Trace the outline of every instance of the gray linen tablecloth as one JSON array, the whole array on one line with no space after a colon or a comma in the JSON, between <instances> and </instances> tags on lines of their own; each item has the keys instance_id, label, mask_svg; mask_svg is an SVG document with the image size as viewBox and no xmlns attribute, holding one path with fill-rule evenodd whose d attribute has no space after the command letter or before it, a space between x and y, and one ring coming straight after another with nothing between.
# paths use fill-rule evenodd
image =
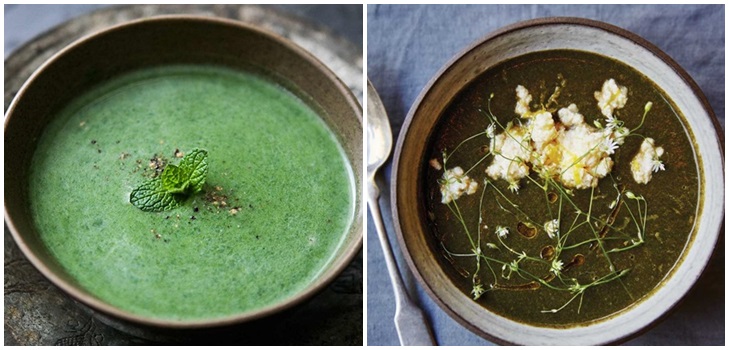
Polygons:
<instances>
[{"instance_id":1,"label":"gray linen tablecloth","mask_svg":"<svg viewBox=\"0 0 729 350\"><path fill-rule=\"evenodd\" d=\"M620 6L566 5L406 6L367 5L367 58L368 76L379 93L388 112L396 137L412 104L434 74L455 55L475 41L500 27L523 20L553 16L583 17L610 23L633 32L653 43L677 61L694 79L706 95L723 128L725 111L724 86L725 77L724 38L725 13L723 5L703 6ZM675 345L724 345L724 239L719 242L720 248L702 279L673 314L648 332L630 341L630 345ZM398 339L393 322L394 300L372 219L368 215L367 260L367 344L372 345L397 345ZM488 345L492 344L461 326L440 309L416 282L406 267L395 241L390 217L389 190L391 162L384 169L386 183L380 186L383 190L382 208L388 230L407 284L415 301L422 306L433 327L437 342L442 345Z\"/></svg>"}]
</instances>

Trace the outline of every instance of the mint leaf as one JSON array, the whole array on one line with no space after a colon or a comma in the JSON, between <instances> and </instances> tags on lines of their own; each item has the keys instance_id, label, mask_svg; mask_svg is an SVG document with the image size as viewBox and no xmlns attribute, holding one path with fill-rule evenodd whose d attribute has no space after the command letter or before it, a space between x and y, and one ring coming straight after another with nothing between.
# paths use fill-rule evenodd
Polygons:
<instances>
[{"instance_id":1,"label":"mint leaf","mask_svg":"<svg viewBox=\"0 0 729 350\"><path fill-rule=\"evenodd\" d=\"M208 168L207 161L207 151L198 149L195 149L184 157L178 166L168 164L159 177L153 179L141 185L132 191L130 195L130 202L143 211L163 211L173 209L177 207L185 200L188 195L201 191L205 183Z\"/></svg>"},{"instance_id":2,"label":"mint leaf","mask_svg":"<svg viewBox=\"0 0 729 350\"><path fill-rule=\"evenodd\" d=\"M171 193L184 193L187 189L190 183L189 179L190 177L187 170L174 165L167 165L163 171L160 177L162 182L163 188L167 191Z\"/></svg>"},{"instance_id":3,"label":"mint leaf","mask_svg":"<svg viewBox=\"0 0 729 350\"><path fill-rule=\"evenodd\" d=\"M144 211L151 211L156 212L174 209L180 205L185 199L184 195L171 193L164 188L161 178L155 178L141 185L132 191L130 195L130 202L138 208Z\"/></svg>"},{"instance_id":4,"label":"mint leaf","mask_svg":"<svg viewBox=\"0 0 729 350\"><path fill-rule=\"evenodd\" d=\"M185 155L178 167L188 174L189 184L193 194L194 193L201 191L205 182L208 169L207 158L207 150L195 149L186 155Z\"/></svg>"}]
</instances>

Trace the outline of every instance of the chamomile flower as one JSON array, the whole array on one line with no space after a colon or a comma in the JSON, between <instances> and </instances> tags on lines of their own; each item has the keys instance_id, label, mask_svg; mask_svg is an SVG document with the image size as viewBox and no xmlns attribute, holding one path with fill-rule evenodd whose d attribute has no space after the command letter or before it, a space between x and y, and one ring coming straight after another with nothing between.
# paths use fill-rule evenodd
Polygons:
<instances>
[{"instance_id":1,"label":"chamomile flower","mask_svg":"<svg viewBox=\"0 0 729 350\"><path fill-rule=\"evenodd\" d=\"M606 118L606 127L609 129L613 130L619 128L622 123L615 117L611 115Z\"/></svg>"},{"instance_id":2,"label":"chamomile flower","mask_svg":"<svg viewBox=\"0 0 729 350\"><path fill-rule=\"evenodd\" d=\"M665 166L661 160L657 158L654 158L652 161L652 170L653 172L657 172L661 170L665 171Z\"/></svg>"},{"instance_id":3,"label":"chamomile flower","mask_svg":"<svg viewBox=\"0 0 729 350\"><path fill-rule=\"evenodd\" d=\"M483 293L484 295L485 291L482 284L474 284L471 293L473 296L473 300L476 300L480 298Z\"/></svg>"},{"instance_id":4,"label":"chamomile flower","mask_svg":"<svg viewBox=\"0 0 729 350\"><path fill-rule=\"evenodd\" d=\"M488 127L487 126L486 133L487 137L491 138L493 139L495 135L495 123L492 122Z\"/></svg>"},{"instance_id":5,"label":"chamomile flower","mask_svg":"<svg viewBox=\"0 0 729 350\"><path fill-rule=\"evenodd\" d=\"M512 193L518 193L520 187L518 182L514 181L516 182L510 182L508 188Z\"/></svg>"},{"instance_id":6,"label":"chamomile flower","mask_svg":"<svg viewBox=\"0 0 729 350\"><path fill-rule=\"evenodd\" d=\"M496 235L497 233L499 237L504 238L508 235L509 231L509 229L505 227L501 226L497 226L496 231L495 229Z\"/></svg>"},{"instance_id":7,"label":"chamomile flower","mask_svg":"<svg viewBox=\"0 0 729 350\"><path fill-rule=\"evenodd\" d=\"M562 261L560 260L554 259L556 260L553 260L551 265L550 272L555 273L553 274L558 275L560 274L562 270L564 265Z\"/></svg>"},{"instance_id":8,"label":"chamomile flower","mask_svg":"<svg viewBox=\"0 0 729 350\"><path fill-rule=\"evenodd\" d=\"M548 235L550 239L553 239L559 230L559 223L557 219L553 219L553 220L548 221L544 224L544 228Z\"/></svg>"},{"instance_id":9,"label":"chamomile flower","mask_svg":"<svg viewBox=\"0 0 729 350\"><path fill-rule=\"evenodd\" d=\"M604 139L603 147L604 151L608 154L614 154L616 149L619 147L618 143L613 139L609 137Z\"/></svg>"},{"instance_id":10,"label":"chamomile flower","mask_svg":"<svg viewBox=\"0 0 729 350\"><path fill-rule=\"evenodd\" d=\"M586 288L586 287L578 283L579 282L575 279L574 279L571 281L575 284L569 285L568 289L571 293L575 294L583 292Z\"/></svg>"}]
</instances>

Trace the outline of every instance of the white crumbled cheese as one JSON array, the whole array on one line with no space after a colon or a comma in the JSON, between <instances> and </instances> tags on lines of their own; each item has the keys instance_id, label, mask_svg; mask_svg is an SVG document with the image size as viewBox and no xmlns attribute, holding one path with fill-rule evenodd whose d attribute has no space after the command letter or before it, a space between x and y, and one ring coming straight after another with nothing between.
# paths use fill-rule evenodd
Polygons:
<instances>
[{"instance_id":1,"label":"white crumbled cheese","mask_svg":"<svg viewBox=\"0 0 729 350\"><path fill-rule=\"evenodd\" d=\"M532 97L528 90L522 85L518 85L516 88L517 102L515 108L515 113L519 115L523 118L528 118L531 114L529 105L532 101Z\"/></svg>"},{"instance_id":2,"label":"white crumbled cheese","mask_svg":"<svg viewBox=\"0 0 729 350\"><path fill-rule=\"evenodd\" d=\"M553 118L551 113L547 111L542 111L535 115L534 118L530 124L531 137L535 144L535 149L538 151L542 149L544 144L553 141L557 136L557 132Z\"/></svg>"},{"instance_id":3,"label":"white crumbled cheese","mask_svg":"<svg viewBox=\"0 0 729 350\"><path fill-rule=\"evenodd\" d=\"M640 184L647 184L652 178L652 173L655 167L661 170L665 169L660 159L664 152L663 147L655 147L655 141L651 138L645 138L640 147L640 149L631 162L631 169L634 180Z\"/></svg>"},{"instance_id":4,"label":"white crumbled cheese","mask_svg":"<svg viewBox=\"0 0 729 350\"><path fill-rule=\"evenodd\" d=\"M614 79L609 79L603 83L601 91L594 92L594 96L598 102L598 107L604 116L609 118L613 116L613 111L624 107L627 101L627 87L623 86L618 86Z\"/></svg>"},{"instance_id":5,"label":"white crumbled cheese","mask_svg":"<svg viewBox=\"0 0 729 350\"><path fill-rule=\"evenodd\" d=\"M528 120L522 125L508 124L505 131L492 137L490 147L495 157L485 171L493 180L504 179L509 183L509 189L515 192L519 190L519 180L527 176L532 168L544 178L553 178L559 181L567 188L584 189L597 186L599 180L609 174L614 164L611 156L631 132L613 114L615 109L623 108L627 101L627 88L616 84L614 78L604 82L601 91L595 92L598 107L606 118L609 127L603 128L599 122L596 127L589 125L574 103L557 111L558 122L551 112L544 109L532 112L529 105L533 97L523 85L517 85L515 113ZM646 164L647 172L666 169L657 155Z\"/></svg>"},{"instance_id":6,"label":"white crumbled cheese","mask_svg":"<svg viewBox=\"0 0 729 350\"><path fill-rule=\"evenodd\" d=\"M511 133L511 137L504 133L495 136L492 140L492 149L495 155L486 172L493 180L503 179L509 182L511 186L516 186L519 180L527 176L532 166L546 177L557 177L562 184L569 188L583 189L597 186L598 181L612 171L613 161L610 157L610 151L617 147L611 130L595 128L587 124L575 105L559 110L561 124L555 124L551 113L547 111L533 112L533 117L528 123L526 127L509 125L507 129ZM532 130L528 134L525 130Z\"/></svg>"},{"instance_id":7,"label":"white crumbled cheese","mask_svg":"<svg viewBox=\"0 0 729 350\"><path fill-rule=\"evenodd\" d=\"M442 195L442 203L446 204L461 197L463 193L472 194L476 192L478 188L478 182L471 179L466 175L465 176L462 168L457 166L451 169L448 169L444 172L440 188Z\"/></svg>"},{"instance_id":8,"label":"white crumbled cheese","mask_svg":"<svg viewBox=\"0 0 729 350\"><path fill-rule=\"evenodd\" d=\"M570 188L584 189L596 186L599 179L605 176L612 168L613 162L603 146L607 137L604 131L594 128L584 122L566 129L560 133L557 140L560 152L558 152L559 158L556 173L560 174L560 179L563 185Z\"/></svg>"},{"instance_id":9,"label":"white crumbled cheese","mask_svg":"<svg viewBox=\"0 0 729 350\"><path fill-rule=\"evenodd\" d=\"M584 122L584 117L580 114L576 105L571 103L568 107L562 108L558 111L558 115L562 124L569 127L585 123Z\"/></svg>"},{"instance_id":10,"label":"white crumbled cheese","mask_svg":"<svg viewBox=\"0 0 729 350\"><path fill-rule=\"evenodd\" d=\"M491 139L491 149L494 154L493 162L487 167L486 172L493 180L504 179L513 184L517 182L529 174L530 169L527 163L533 150L527 128L523 126L509 123L505 131L497 135Z\"/></svg>"},{"instance_id":11,"label":"white crumbled cheese","mask_svg":"<svg viewBox=\"0 0 729 350\"><path fill-rule=\"evenodd\" d=\"M605 177L611 170L613 165L613 161L612 158L608 157L603 157L595 169L595 174L600 178Z\"/></svg>"}]
</instances>

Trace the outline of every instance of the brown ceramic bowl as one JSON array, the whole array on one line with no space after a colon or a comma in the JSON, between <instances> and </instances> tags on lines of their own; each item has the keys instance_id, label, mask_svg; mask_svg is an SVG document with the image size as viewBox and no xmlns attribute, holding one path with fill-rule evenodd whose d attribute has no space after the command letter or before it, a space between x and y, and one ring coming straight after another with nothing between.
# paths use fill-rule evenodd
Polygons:
<instances>
[{"instance_id":1,"label":"brown ceramic bowl","mask_svg":"<svg viewBox=\"0 0 729 350\"><path fill-rule=\"evenodd\" d=\"M361 248L362 236L362 209L356 204L353 219L344 239L320 275L301 291L274 305L224 318L195 321L171 321L139 316L113 306L88 293L72 279L49 253L40 239L29 210L28 195L28 176L30 163L40 135L59 109L88 89L108 79L136 69L167 64L213 64L263 74L287 88L318 113L335 134L345 153L354 174L354 203L361 203L362 153L362 115L359 103L347 87L327 67L306 51L282 37L235 21L193 16L163 16L139 20L115 26L77 41L59 52L42 65L21 88L7 110L5 124L5 220L17 244L33 265L58 287L83 303L115 319L149 326L184 329L223 326L260 318L287 309L314 295L335 278L349 263Z\"/></svg>"},{"instance_id":2,"label":"brown ceramic bowl","mask_svg":"<svg viewBox=\"0 0 729 350\"><path fill-rule=\"evenodd\" d=\"M686 72L658 48L633 34L605 23L573 18L550 18L523 22L498 30L465 50L443 67L423 90L408 113L396 146L392 187L395 227L408 264L421 284L434 300L453 318L476 333L498 343L567 345L572 344L599 344L620 342L652 325L678 303L694 284L708 263L717 241L724 214L723 142L716 119L703 94ZM508 59L529 53L551 49L568 49L592 52L622 61L647 76L665 91L685 114L685 125L694 141L694 149L700 171L700 197L696 225L677 265L664 281L645 299L615 314L600 320L571 327L539 327L514 321L489 311L459 289L454 282L453 268L443 259L437 242L428 225L428 215L425 207L424 170L428 165L428 144L442 113L456 95L484 71Z\"/></svg>"}]
</instances>

